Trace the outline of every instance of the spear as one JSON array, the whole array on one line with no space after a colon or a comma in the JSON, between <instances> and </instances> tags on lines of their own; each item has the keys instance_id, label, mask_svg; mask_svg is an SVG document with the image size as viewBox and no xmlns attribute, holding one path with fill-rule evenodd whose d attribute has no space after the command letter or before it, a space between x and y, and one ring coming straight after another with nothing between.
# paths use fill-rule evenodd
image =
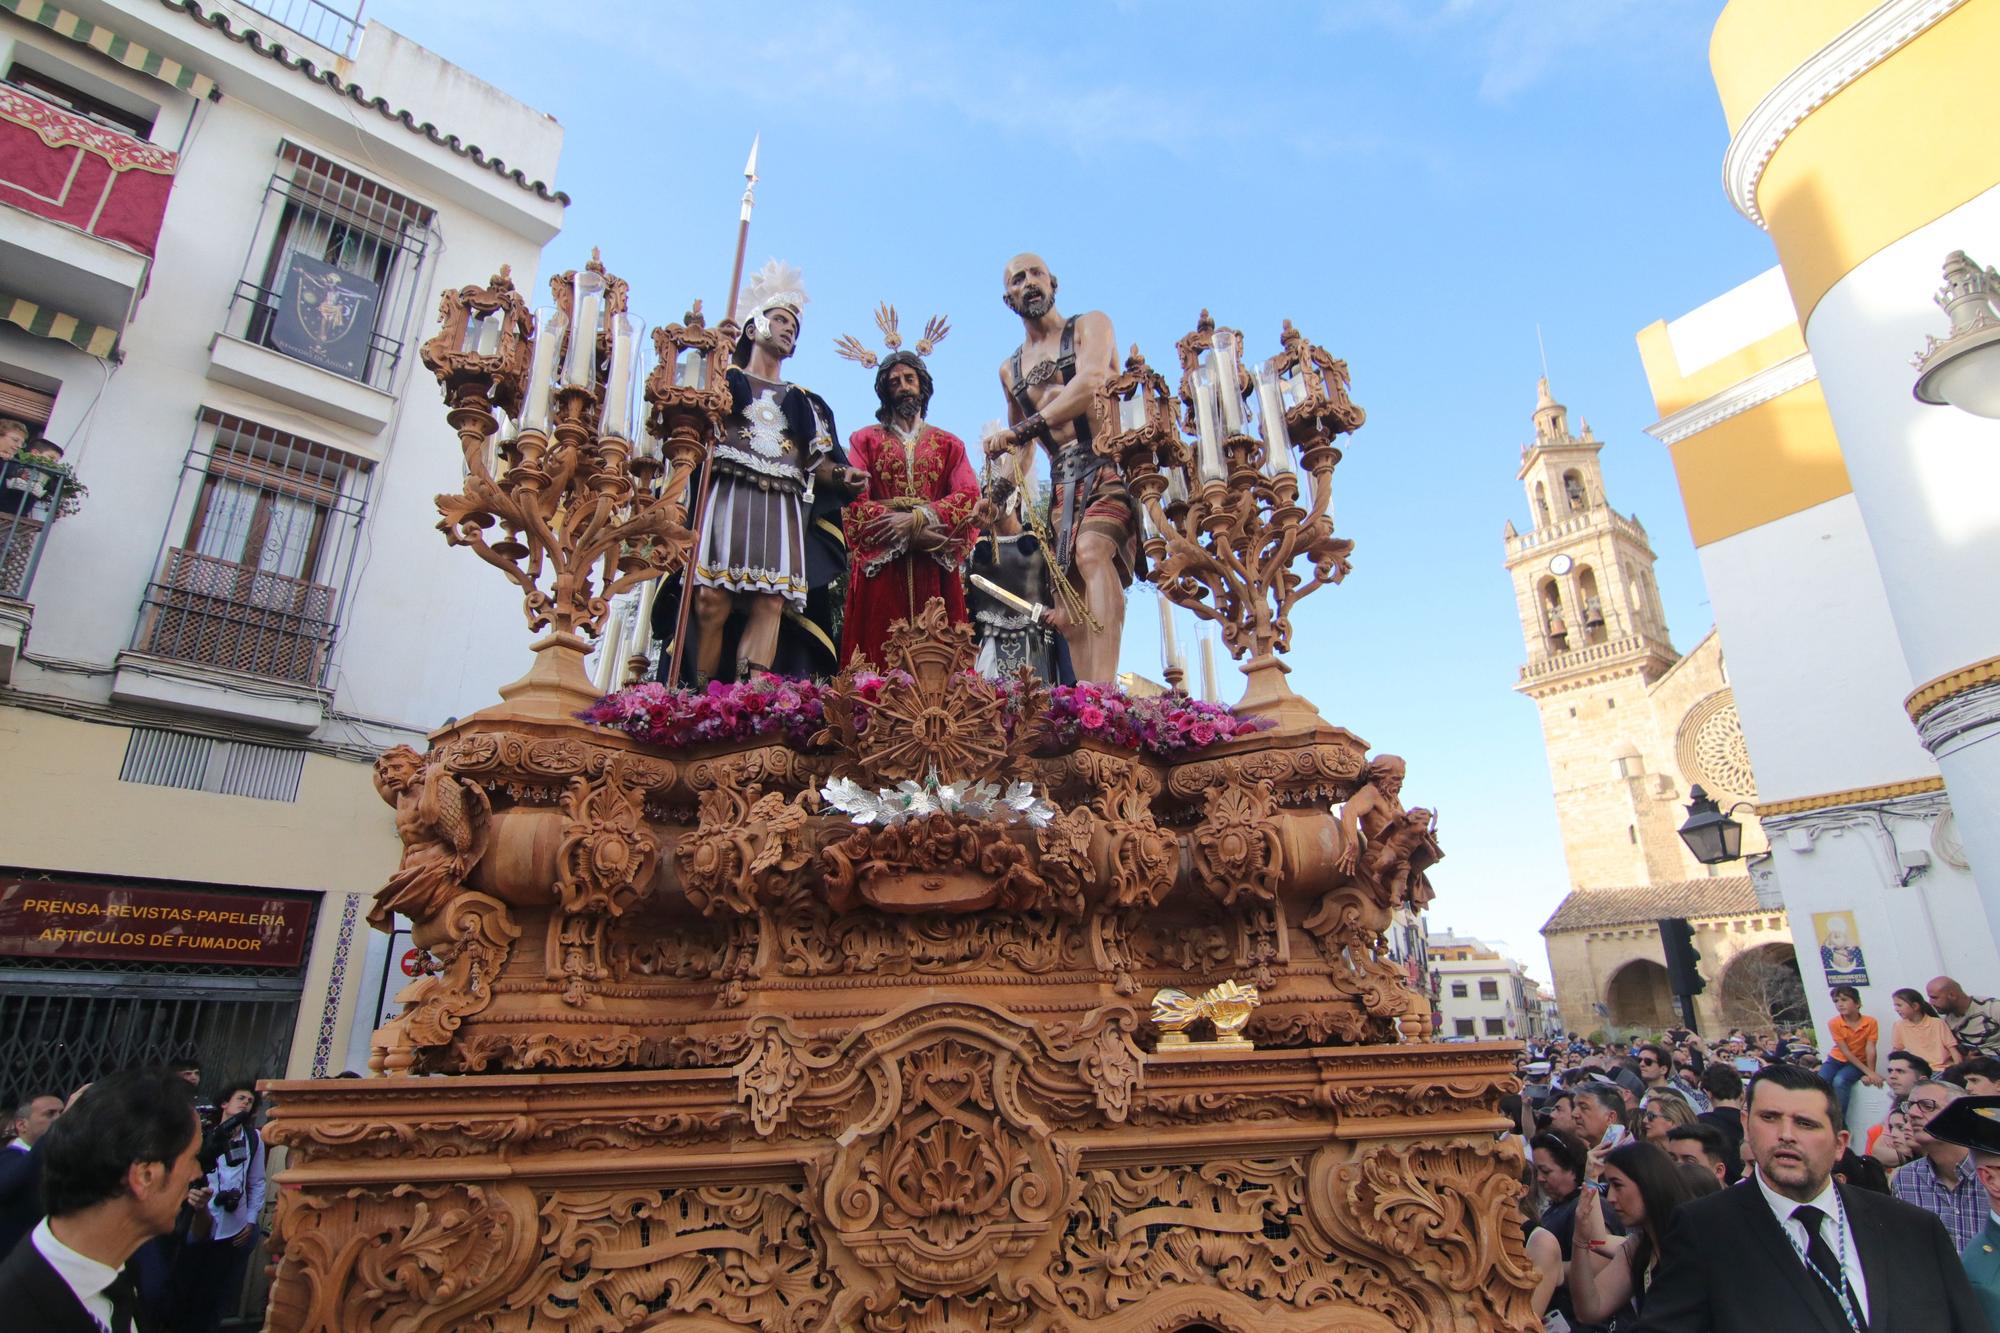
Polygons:
<instances>
[{"instance_id":1,"label":"spear","mask_svg":"<svg viewBox=\"0 0 2000 1333\"><path fill-rule=\"evenodd\" d=\"M693 537L683 574L681 594L665 683L670 687L678 687L685 653L685 644L695 589L694 573L702 538L702 526L713 472L704 461L692 524ZM750 223L754 207L754 190L758 179L756 167L761 133L753 136L753 142L744 170L746 185L741 199L738 234L728 293L725 326L734 326L737 312Z\"/></svg>"}]
</instances>

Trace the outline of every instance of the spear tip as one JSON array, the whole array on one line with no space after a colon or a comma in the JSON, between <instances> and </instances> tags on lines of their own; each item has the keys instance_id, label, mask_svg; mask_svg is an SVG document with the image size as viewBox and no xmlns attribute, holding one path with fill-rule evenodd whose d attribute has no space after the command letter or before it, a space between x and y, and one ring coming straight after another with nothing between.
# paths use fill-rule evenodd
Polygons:
<instances>
[{"instance_id":1,"label":"spear tip","mask_svg":"<svg viewBox=\"0 0 2000 1333\"><path fill-rule=\"evenodd\" d=\"M753 137L753 143L744 170L745 177L754 182L757 178L756 166L761 137L760 132Z\"/></svg>"}]
</instances>

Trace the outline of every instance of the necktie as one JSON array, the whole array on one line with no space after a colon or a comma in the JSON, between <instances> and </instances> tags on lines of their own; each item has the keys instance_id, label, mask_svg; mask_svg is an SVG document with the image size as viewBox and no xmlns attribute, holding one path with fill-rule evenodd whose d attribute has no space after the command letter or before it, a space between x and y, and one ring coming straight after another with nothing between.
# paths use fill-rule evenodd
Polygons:
<instances>
[{"instance_id":1,"label":"necktie","mask_svg":"<svg viewBox=\"0 0 2000 1333\"><path fill-rule=\"evenodd\" d=\"M112 1306L110 1333L131 1333L137 1304L135 1284L129 1274L122 1272L104 1291Z\"/></svg>"},{"instance_id":2,"label":"necktie","mask_svg":"<svg viewBox=\"0 0 2000 1333\"><path fill-rule=\"evenodd\" d=\"M1808 1236L1807 1258L1812 1267L1824 1278L1832 1293L1837 1293L1846 1301L1846 1310L1858 1327L1865 1327L1860 1304L1846 1278L1840 1256L1836 1255L1822 1234L1820 1228L1827 1215L1815 1206L1803 1205L1794 1209L1791 1216L1803 1226Z\"/></svg>"}]
</instances>

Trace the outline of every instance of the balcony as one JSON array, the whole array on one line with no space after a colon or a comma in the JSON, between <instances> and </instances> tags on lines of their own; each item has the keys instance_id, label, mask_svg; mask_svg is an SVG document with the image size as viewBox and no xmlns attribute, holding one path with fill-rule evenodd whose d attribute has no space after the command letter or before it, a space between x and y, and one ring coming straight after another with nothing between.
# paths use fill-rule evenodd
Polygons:
<instances>
[{"instance_id":1,"label":"balcony","mask_svg":"<svg viewBox=\"0 0 2000 1333\"><path fill-rule=\"evenodd\" d=\"M156 246L178 164L176 153L50 104L18 88L0 84L0 202L14 211L0 245L0 266L6 293L107 328L123 328Z\"/></svg>"},{"instance_id":2,"label":"balcony","mask_svg":"<svg viewBox=\"0 0 2000 1333\"><path fill-rule=\"evenodd\" d=\"M160 575L147 589L132 649L119 657L113 697L241 718L293 730L311 731L324 721L326 698L320 687L335 634L336 589L182 549L169 549Z\"/></svg>"},{"instance_id":3,"label":"balcony","mask_svg":"<svg viewBox=\"0 0 2000 1333\"><path fill-rule=\"evenodd\" d=\"M0 461L0 685L9 682L13 665L25 644L32 621L33 605L27 600L35 572L56 518L63 512L69 481L61 470L44 468L27 458Z\"/></svg>"}]
</instances>

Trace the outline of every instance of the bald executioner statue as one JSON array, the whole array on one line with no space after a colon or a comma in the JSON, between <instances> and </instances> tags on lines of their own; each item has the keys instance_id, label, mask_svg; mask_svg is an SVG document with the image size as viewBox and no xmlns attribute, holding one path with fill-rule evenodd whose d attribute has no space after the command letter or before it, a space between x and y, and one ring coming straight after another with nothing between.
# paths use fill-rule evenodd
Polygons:
<instances>
[{"instance_id":1,"label":"bald executioner statue","mask_svg":"<svg viewBox=\"0 0 2000 1333\"><path fill-rule=\"evenodd\" d=\"M988 458L1029 450L1019 474L1028 474L1037 440L1049 450L1051 479L1051 575L1068 581L1078 598L1058 597L1055 621L1067 640L1078 680L1108 681L1116 675L1125 606L1124 589L1142 569L1137 517L1116 462L1095 455L1090 412L1097 389L1116 372L1116 343L1112 323L1101 310L1067 318L1055 309L1056 279L1039 256L1025 252L1008 261L1003 273L1003 300L1023 320L1023 342L998 370L1008 404L1010 428L987 439Z\"/></svg>"}]
</instances>

